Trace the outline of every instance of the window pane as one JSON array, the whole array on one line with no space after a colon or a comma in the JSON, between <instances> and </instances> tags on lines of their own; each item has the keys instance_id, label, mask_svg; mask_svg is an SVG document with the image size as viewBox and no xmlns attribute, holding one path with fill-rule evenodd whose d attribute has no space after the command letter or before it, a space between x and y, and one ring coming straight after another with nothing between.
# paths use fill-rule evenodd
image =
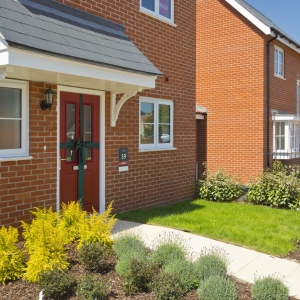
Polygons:
<instances>
[{"instance_id":1,"label":"window pane","mask_svg":"<svg viewBox=\"0 0 300 300\"><path fill-rule=\"evenodd\" d=\"M140 114L141 122L144 123L153 123L154 121L154 104L152 103L141 102L141 110Z\"/></svg>"},{"instance_id":2,"label":"window pane","mask_svg":"<svg viewBox=\"0 0 300 300\"><path fill-rule=\"evenodd\" d=\"M21 118L21 89L10 88L4 87L0 87L0 108L1 106L0 113L0 118Z\"/></svg>"},{"instance_id":3,"label":"window pane","mask_svg":"<svg viewBox=\"0 0 300 300\"><path fill-rule=\"evenodd\" d=\"M91 141L92 136L91 127L92 120L91 115L91 106L89 105L84 105L84 141ZM85 148L85 154L86 160L90 160L92 159L91 154L91 148Z\"/></svg>"},{"instance_id":4,"label":"window pane","mask_svg":"<svg viewBox=\"0 0 300 300\"><path fill-rule=\"evenodd\" d=\"M21 120L1 120L0 118L0 129L1 127L0 134L0 149L20 149L21 147Z\"/></svg>"},{"instance_id":5,"label":"window pane","mask_svg":"<svg viewBox=\"0 0 300 300\"><path fill-rule=\"evenodd\" d=\"M66 104L66 132L67 130L66 137L66 142L69 143L74 143L75 141L75 104ZM74 161L74 148L66 148L66 155L67 161Z\"/></svg>"},{"instance_id":6,"label":"window pane","mask_svg":"<svg viewBox=\"0 0 300 300\"><path fill-rule=\"evenodd\" d=\"M143 7L150 10L154 12L155 10L155 0L142 0L142 7Z\"/></svg>"},{"instance_id":7,"label":"window pane","mask_svg":"<svg viewBox=\"0 0 300 300\"><path fill-rule=\"evenodd\" d=\"M160 104L159 107L159 123L170 123L170 105L168 105Z\"/></svg>"},{"instance_id":8,"label":"window pane","mask_svg":"<svg viewBox=\"0 0 300 300\"><path fill-rule=\"evenodd\" d=\"M285 135L285 123L284 122L280 122L280 133L281 135Z\"/></svg>"},{"instance_id":9,"label":"window pane","mask_svg":"<svg viewBox=\"0 0 300 300\"><path fill-rule=\"evenodd\" d=\"M159 13L160 15L165 17L171 19L171 0L159 0Z\"/></svg>"},{"instance_id":10,"label":"window pane","mask_svg":"<svg viewBox=\"0 0 300 300\"><path fill-rule=\"evenodd\" d=\"M170 133L171 133L170 130L170 125L159 125L159 143L169 143L171 142Z\"/></svg>"},{"instance_id":11,"label":"window pane","mask_svg":"<svg viewBox=\"0 0 300 300\"><path fill-rule=\"evenodd\" d=\"M140 127L140 143L143 144L154 144L154 125L148 124L141 124Z\"/></svg>"}]
</instances>

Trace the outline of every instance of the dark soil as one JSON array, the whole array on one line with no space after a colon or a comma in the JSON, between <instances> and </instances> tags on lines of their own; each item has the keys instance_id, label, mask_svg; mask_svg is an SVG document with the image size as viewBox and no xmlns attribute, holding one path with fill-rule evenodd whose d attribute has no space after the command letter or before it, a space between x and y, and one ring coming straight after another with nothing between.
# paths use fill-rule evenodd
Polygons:
<instances>
[{"instance_id":1,"label":"dark soil","mask_svg":"<svg viewBox=\"0 0 300 300\"><path fill-rule=\"evenodd\" d=\"M39 291L36 285L22 280L18 280L14 282L10 282L5 285L0 285L0 300L37 300L39 295ZM116 257L111 257L107 264L107 268L105 274L100 274L98 275L108 277L111 283L111 291L108 298L110 300L118 299L123 300L155 300L153 293L137 293L132 296L126 296L122 289L122 281L114 269L116 261ZM75 247L75 245L70 245L69 255L70 269L73 274L76 278L80 278L83 275L84 271L83 267L79 263ZM233 277L231 278L235 284L238 295L238 300L252 300L251 293L251 284ZM188 293L184 298L184 300L199 300L196 289ZM300 245L294 252L290 254L289 258L300 262ZM68 299L71 300L78 300L78 298L74 295ZM289 300L299 300L294 297L290 297Z\"/></svg>"}]
</instances>

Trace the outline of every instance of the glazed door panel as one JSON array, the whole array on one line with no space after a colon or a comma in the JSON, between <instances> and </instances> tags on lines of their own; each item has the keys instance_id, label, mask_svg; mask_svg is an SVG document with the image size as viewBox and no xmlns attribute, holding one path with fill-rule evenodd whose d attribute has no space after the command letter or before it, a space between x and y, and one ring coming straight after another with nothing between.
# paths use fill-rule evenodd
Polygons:
<instances>
[{"instance_id":1,"label":"glazed door panel","mask_svg":"<svg viewBox=\"0 0 300 300\"><path fill-rule=\"evenodd\" d=\"M92 207L99 211L99 147L100 101L100 96L88 95L66 92L61 92L60 97L60 165L60 201L67 204L69 201L82 199L86 211L92 211Z\"/></svg>"}]
</instances>

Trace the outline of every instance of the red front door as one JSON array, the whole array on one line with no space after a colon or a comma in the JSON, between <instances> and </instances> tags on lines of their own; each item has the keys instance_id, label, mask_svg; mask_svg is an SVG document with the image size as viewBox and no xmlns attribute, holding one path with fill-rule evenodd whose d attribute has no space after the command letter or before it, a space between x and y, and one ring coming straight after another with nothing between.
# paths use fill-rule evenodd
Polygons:
<instances>
[{"instance_id":1,"label":"red front door","mask_svg":"<svg viewBox=\"0 0 300 300\"><path fill-rule=\"evenodd\" d=\"M99 139L100 97L93 95L85 95L67 92L60 92L60 161L61 165L60 174L60 202L65 203L83 198L84 210L91 212L93 206L96 211L99 211ZM85 171L80 172L80 168Z\"/></svg>"}]
</instances>

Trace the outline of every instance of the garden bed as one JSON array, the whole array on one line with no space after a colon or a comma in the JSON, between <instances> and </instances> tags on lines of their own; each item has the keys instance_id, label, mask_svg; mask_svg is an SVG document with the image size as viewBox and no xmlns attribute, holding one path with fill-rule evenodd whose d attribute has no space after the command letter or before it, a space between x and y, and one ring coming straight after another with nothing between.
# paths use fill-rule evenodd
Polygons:
<instances>
[{"instance_id":1,"label":"garden bed","mask_svg":"<svg viewBox=\"0 0 300 300\"><path fill-rule=\"evenodd\" d=\"M36 284L30 283L22 280L18 280L14 282L10 282L5 285L0 285L0 300L37 300L39 295L39 291ZM115 271L116 257L112 255L107 265L108 267L104 274L99 274L99 276L104 276L109 278L111 285L111 291L108 298L110 300L116 299L127 300L131 299L132 300L155 300L153 293L137 293L132 296L126 296L122 289L122 280ZM76 278L80 278L84 272L83 266L79 263L77 253L74 244L70 245L69 256L70 268L71 272ZM235 285L239 300L251 300L251 284L242 281L236 278L232 278ZM196 289L188 293L184 298L184 300L199 300ZM69 298L71 300L79 300L75 295ZM296 300L298 299L290 296L290 300Z\"/></svg>"}]
</instances>

